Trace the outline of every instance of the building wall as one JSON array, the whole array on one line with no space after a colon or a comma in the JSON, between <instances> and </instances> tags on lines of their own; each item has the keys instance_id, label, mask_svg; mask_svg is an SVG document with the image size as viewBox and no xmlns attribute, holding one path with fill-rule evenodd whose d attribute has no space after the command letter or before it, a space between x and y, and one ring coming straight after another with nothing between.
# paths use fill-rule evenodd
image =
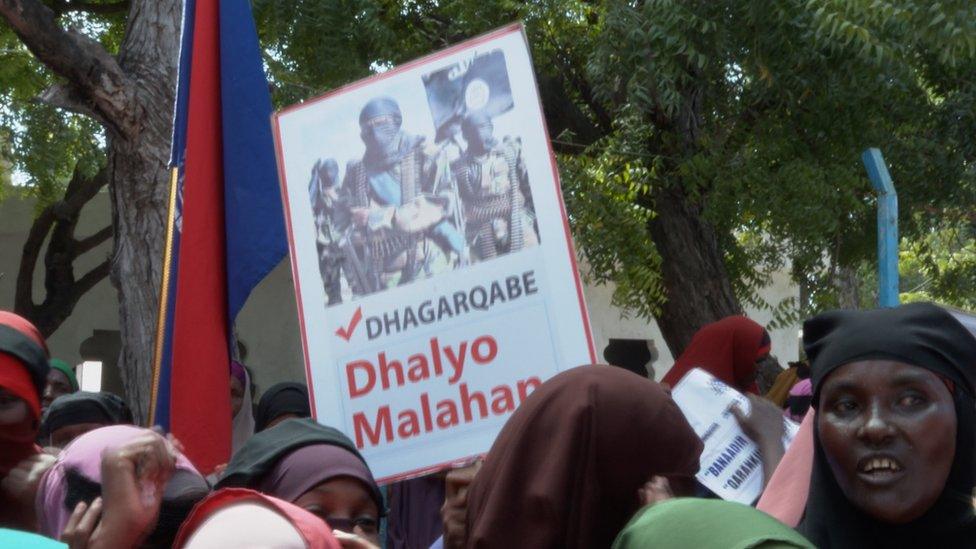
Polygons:
<instances>
[{"instance_id":1,"label":"building wall","mask_svg":"<svg viewBox=\"0 0 976 549\"><path fill-rule=\"evenodd\" d=\"M239 316L237 324L238 337L247 349L246 363L251 367L259 392L278 381L304 379L304 369L296 308L289 262L284 260L255 290ZM72 316L48 339L52 355L76 364L82 360L81 345L99 331L100 337L118 330L118 308L115 290L106 278L81 299ZM611 338L651 340L659 355L653 366L657 379L672 365L673 359L656 324L639 318L625 318L622 311L611 304L612 287L587 285L584 289L598 355L602 361L602 351ZM12 309L17 274L22 248L34 215L33 201L9 198L0 203L0 309ZM83 236L99 230L110 217L109 197L102 192L87 206L79 223L79 235ZM798 325L786 329L771 331L773 351L782 364L798 357ZM771 303L799 295L797 287L790 282L788 273L778 273L762 296ZM106 243L86 255L79 263L78 276L110 255L112 243ZM43 298L43 268L36 271L35 300ZM106 365L107 388L116 390L117 376L110 365ZM764 324L771 320L768 311L748 311L749 316Z\"/></svg>"}]
</instances>

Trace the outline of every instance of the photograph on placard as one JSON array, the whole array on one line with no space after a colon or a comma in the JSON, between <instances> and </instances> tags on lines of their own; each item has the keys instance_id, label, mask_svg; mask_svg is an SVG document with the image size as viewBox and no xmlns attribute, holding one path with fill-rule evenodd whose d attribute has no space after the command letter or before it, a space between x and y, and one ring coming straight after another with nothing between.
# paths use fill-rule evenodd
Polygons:
<instances>
[{"instance_id":1,"label":"photograph on placard","mask_svg":"<svg viewBox=\"0 0 976 549\"><path fill-rule=\"evenodd\" d=\"M528 175L522 155L522 136L504 131L506 119L514 116L514 104L503 50L496 49L487 53L474 52L468 59L420 76L428 103L421 108L415 97L402 97L402 89L368 97L358 111L341 113L346 119L329 126L345 130L337 146L315 158L310 168L309 199L315 225L319 266L328 307L539 245L539 239Z\"/></svg>"}]
</instances>

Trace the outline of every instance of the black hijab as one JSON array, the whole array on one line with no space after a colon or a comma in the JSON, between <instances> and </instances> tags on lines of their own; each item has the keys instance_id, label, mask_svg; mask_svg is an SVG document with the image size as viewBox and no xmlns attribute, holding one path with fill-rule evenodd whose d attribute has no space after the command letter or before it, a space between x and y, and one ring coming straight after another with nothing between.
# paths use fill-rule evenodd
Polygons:
<instances>
[{"instance_id":1,"label":"black hijab","mask_svg":"<svg viewBox=\"0 0 976 549\"><path fill-rule=\"evenodd\" d=\"M976 378L976 340L948 311L928 303L917 303L896 308L867 311L834 311L822 314L804 323L804 348L810 360L814 395L813 406L817 407L824 380L836 369L852 362L874 359L887 359L921 367L953 382L953 397L957 419L956 453L944 490L935 504L920 519L900 525L881 522L855 508L845 496L833 475L819 439L818 429L814 429L814 460L810 492L804 516L798 530L821 549L885 547L976 547L976 519L972 500L976 477L976 405L973 395Z\"/></svg>"},{"instance_id":2,"label":"black hijab","mask_svg":"<svg viewBox=\"0 0 976 549\"><path fill-rule=\"evenodd\" d=\"M63 395L54 400L44 415L41 426L40 436L44 438L48 437L56 430L65 427L85 423L98 423L103 425L132 424L133 420L132 412L123 399L111 393L78 391L74 393Z\"/></svg>"},{"instance_id":3,"label":"black hijab","mask_svg":"<svg viewBox=\"0 0 976 549\"><path fill-rule=\"evenodd\" d=\"M311 417L308 389L304 384L294 382L283 382L273 386L264 392L257 406L255 417L255 432L263 431L275 419L286 414L293 414L299 417Z\"/></svg>"}]
</instances>

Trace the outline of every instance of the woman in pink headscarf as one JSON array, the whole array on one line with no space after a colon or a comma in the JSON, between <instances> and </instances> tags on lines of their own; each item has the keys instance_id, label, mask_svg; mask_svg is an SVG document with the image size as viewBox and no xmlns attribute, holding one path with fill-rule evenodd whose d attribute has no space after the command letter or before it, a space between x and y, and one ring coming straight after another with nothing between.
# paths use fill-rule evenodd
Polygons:
<instances>
[{"instance_id":1,"label":"woman in pink headscarf","mask_svg":"<svg viewBox=\"0 0 976 549\"><path fill-rule=\"evenodd\" d=\"M214 493L195 508L182 527L173 546L177 549L210 549L247 546L254 547L274 547L280 549L337 549L341 546L329 526L316 516L293 504L252 490L236 488L227 488Z\"/></svg>"},{"instance_id":2,"label":"woman in pink headscarf","mask_svg":"<svg viewBox=\"0 0 976 549\"><path fill-rule=\"evenodd\" d=\"M179 527L194 505L209 493L209 485L191 463L174 446L155 431L128 425L116 425L93 430L78 437L62 451L55 464L41 480L36 502L40 530L45 536L70 540L85 540L82 545L120 547L170 547Z\"/></svg>"}]
</instances>

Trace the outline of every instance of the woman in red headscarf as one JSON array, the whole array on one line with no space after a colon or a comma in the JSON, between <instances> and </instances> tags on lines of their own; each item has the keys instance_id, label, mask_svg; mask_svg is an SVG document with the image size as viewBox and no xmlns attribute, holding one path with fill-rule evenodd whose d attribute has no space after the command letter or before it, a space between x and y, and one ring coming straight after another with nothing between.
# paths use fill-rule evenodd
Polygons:
<instances>
[{"instance_id":1,"label":"woman in red headscarf","mask_svg":"<svg viewBox=\"0 0 976 549\"><path fill-rule=\"evenodd\" d=\"M32 528L33 507L25 501L31 499L25 485L32 478L37 476L32 462L40 453L40 448L34 443L40 423L41 398L45 387L49 368L47 347L38 330L27 320L11 312L0 311L0 481L3 489L0 493L0 525Z\"/></svg>"},{"instance_id":2,"label":"woman in red headscarf","mask_svg":"<svg viewBox=\"0 0 976 549\"><path fill-rule=\"evenodd\" d=\"M770 335L762 326L744 316L731 316L702 327L693 337L691 342L662 380L663 383L673 387L693 368L701 368L720 380L742 392L758 394L758 387L755 382L757 371L757 362L769 354L771 347Z\"/></svg>"}]
</instances>

